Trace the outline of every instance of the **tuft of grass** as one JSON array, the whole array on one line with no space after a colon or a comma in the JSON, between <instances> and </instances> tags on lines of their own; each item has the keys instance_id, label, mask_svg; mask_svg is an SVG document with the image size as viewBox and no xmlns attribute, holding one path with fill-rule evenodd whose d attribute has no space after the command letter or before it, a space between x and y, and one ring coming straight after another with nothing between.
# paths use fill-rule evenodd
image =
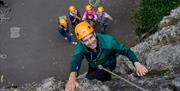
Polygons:
<instances>
[{"instance_id":1,"label":"tuft of grass","mask_svg":"<svg viewBox=\"0 0 180 91\"><path fill-rule=\"evenodd\" d=\"M153 78L156 77L163 76L167 75L171 73L171 70L167 69L165 69L160 71L154 70L153 70L149 72L148 73L146 76L147 77Z\"/></svg>"},{"instance_id":2,"label":"tuft of grass","mask_svg":"<svg viewBox=\"0 0 180 91\"><path fill-rule=\"evenodd\" d=\"M168 26L177 24L178 20L178 19L171 17L167 18L170 20L168 22L160 23L159 25L159 29L163 29L161 28L166 27Z\"/></svg>"}]
</instances>

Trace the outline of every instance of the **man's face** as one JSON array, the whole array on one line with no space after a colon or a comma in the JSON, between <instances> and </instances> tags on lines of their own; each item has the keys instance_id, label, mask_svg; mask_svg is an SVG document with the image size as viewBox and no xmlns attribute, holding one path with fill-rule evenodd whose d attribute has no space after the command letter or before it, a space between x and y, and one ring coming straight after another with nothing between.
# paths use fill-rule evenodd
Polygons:
<instances>
[{"instance_id":1,"label":"man's face","mask_svg":"<svg viewBox=\"0 0 180 91\"><path fill-rule=\"evenodd\" d=\"M88 35L83 38L82 41L85 45L93 50L94 49L96 49L97 45L97 41L95 33L92 33Z\"/></svg>"}]
</instances>

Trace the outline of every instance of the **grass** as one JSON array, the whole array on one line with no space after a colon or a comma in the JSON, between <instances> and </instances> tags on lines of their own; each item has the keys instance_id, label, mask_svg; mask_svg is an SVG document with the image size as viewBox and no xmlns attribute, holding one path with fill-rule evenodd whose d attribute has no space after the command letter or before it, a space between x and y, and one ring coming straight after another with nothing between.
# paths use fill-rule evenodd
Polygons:
<instances>
[{"instance_id":1,"label":"grass","mask_svg":"<svg viewBox=\"0 0 180 91\"><path fill-rule=\"evenodd\" d=\"M158 70L153 70L149 72L147 72L149 73L145 76L148 77L152 78L160 76L161 77L167 75L169 75L171 72L171 70L167 69L163 69L165 70L157 71Z\"/></svg>"},{"instance_id":2,"label":"grass","mask_svg":"<svg viewBox=\"0 0 180 91\"><path fill-rule=\"evenodd\" d=\"M158 25L160 21L161 21L163 17L169 15L171 10L177 8L179 5L180 7L180 0L140 0L140 3L138 8L135 13L134 18L134 23L136 28L135 33L139 36L140 36L145 33L153 33L157 31L158 31Z\"/></svg>"}]
</instances>

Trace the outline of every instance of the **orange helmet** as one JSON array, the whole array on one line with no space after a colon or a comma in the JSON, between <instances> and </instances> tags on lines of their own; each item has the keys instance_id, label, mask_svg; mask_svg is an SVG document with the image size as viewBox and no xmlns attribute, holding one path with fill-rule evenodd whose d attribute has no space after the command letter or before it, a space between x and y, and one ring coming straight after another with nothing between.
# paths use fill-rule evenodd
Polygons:
<instances>
[{"instance_id":1,"label":"orange helmet","mask_svg":"<svg viewBox=\"0 0 180 91\"><path fill-rule=\"evenodd\" d=\"M104 11L104 7L103 6L99 6L97 10L98 13L103 13Z\"/></svg>"},{"instance_id":2,"label":"orange helmet","mask_svg":"<svg viewBox=\"0 0 180 91\"><path fill-rule=\"evenodd\" d=\"M86 5L86 11L88 11L92 10L92 6L90 5Z\"/></svg>"},{"instance_id":3,"label":"orange helmet","mask_svg":"<svg viewBox=\"0 0 180 91\"><path fill-rule=\"evenodd\" d=\"M67 25L67 20L63 18L59 19L59 24L62 26L66 27Z\"/></svg>"},{"instance_id":4,"label":"orange helmet","mask_svg":"<svg viewBox=\"0 0 180 91\"><path fill-rule=\"evenodd\" d=\"M80 22L75 28L75 34L78 40L80 40L89 34L95 31L94 30L93 28L88 22L84 21L82 22Z\"/></svg>"},{"instance_id":5,"label":"orange helmet","mask_svg":"<svg viewBox=\"0 0 180 91\"><path fill-rule=\"evenodd\" d=\"M76 9L74 5L71 5L69 8L70 13L74 13Z\"/></svg>"}]
</instances>

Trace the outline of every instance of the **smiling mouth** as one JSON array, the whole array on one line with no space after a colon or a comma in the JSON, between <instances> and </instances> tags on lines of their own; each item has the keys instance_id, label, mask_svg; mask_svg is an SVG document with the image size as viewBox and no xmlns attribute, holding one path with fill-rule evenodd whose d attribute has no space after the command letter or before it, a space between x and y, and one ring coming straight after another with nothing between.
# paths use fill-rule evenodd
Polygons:
<instances>
[{"instance_id":1,"label":"smiling mouth","mask_svg":"<svg viewBox=\"0 0 180 91\"><path fill-rule=\"evenodd\" d=\"M90 44L88 45L91 47L95 45L96 41L95 41Z\"/></svg>"}]
</instances>

